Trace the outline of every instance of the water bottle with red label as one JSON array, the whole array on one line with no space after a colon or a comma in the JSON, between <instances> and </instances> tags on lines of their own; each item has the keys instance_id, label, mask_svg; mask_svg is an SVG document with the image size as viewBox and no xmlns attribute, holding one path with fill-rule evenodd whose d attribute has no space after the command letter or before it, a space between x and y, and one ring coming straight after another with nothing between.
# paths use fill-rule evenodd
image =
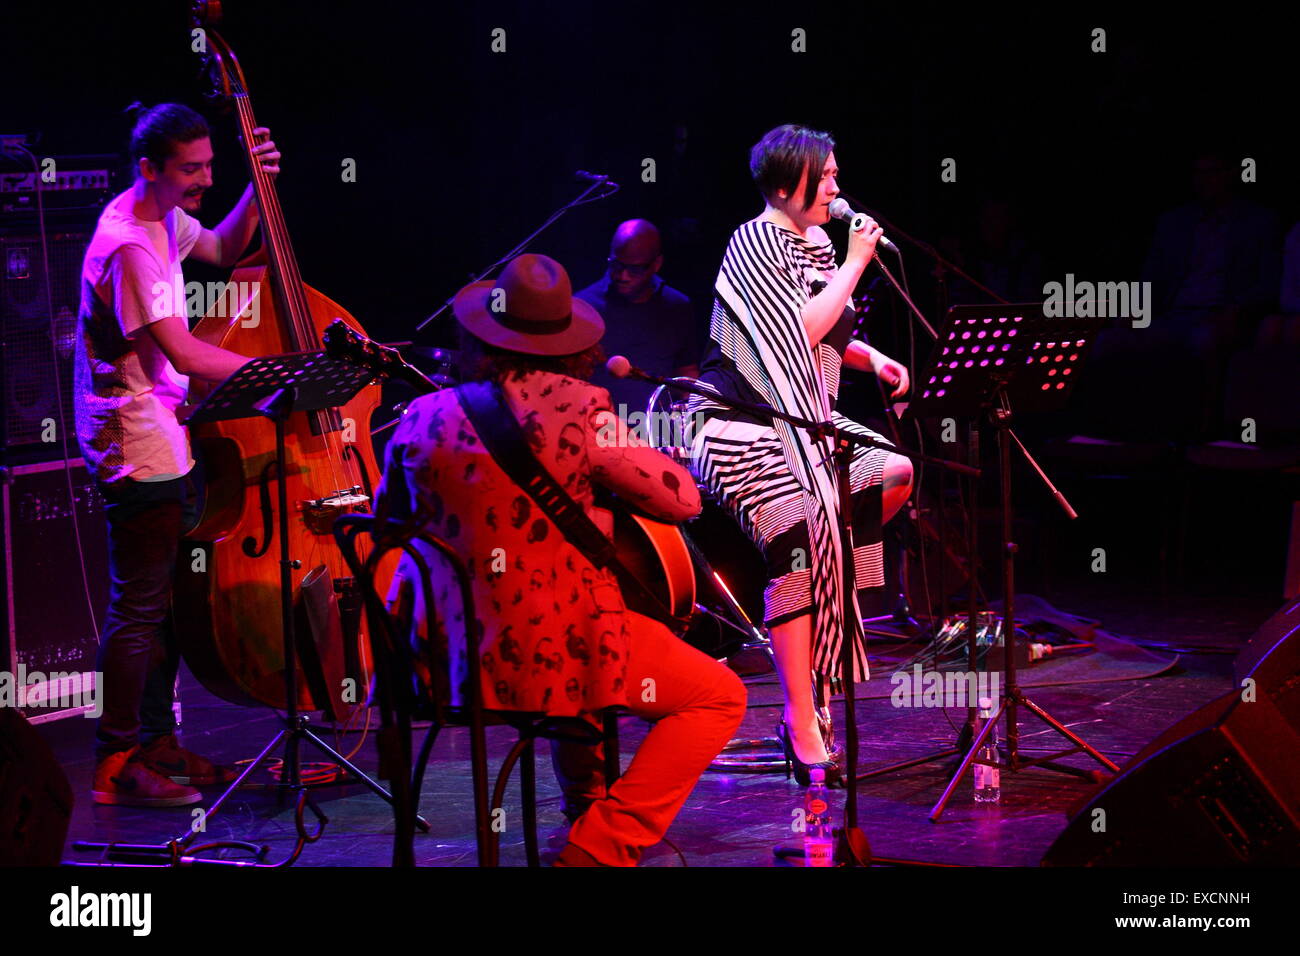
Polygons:
<instances>
[{"instance_id":1,"label":"water bottle with red label","mask_svg":"<svg viewBox=\"0 0 1300 956\"><path fill-rule=\"evenodd\" d=\"M976 803L1000 803L1000 770L996 765L999 760L997 727L995 723L986 737L984 744L976 754L976 762L973 767L974 775L974 794ZM980 727L994 718L993 703L990 698L981 698L979 710Z\"/></svg>"},{"instance_id":2,"label":"water bottle with red label","mask_svg":"<svg viewBox=\"0 0 1300 956\"><path fill-rule=\"evenodd\" d=\"M805 866L833 867L834 843L827 789L825 785L825 772L823 768L815 767L810 769L811 782L805 793L804 812L804 844Z\"/></svg>"}]
</instances>

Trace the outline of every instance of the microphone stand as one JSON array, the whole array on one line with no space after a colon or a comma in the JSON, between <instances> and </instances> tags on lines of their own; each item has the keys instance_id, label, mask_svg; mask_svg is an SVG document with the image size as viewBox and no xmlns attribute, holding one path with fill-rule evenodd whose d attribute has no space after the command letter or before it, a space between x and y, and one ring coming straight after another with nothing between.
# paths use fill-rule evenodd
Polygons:
<instances>
[{"instance_id":1,"label":"microphone stand","mask_svg":"<svg viewBox=\"0 0 1300 956\"><path fill-rule=\"evenodd\" d=\"M560 207L537 228L509 251L470 280L470 284L481 281L500 266L521 253L539 235L562 217L566 212L580 205L601 200L613 195L620 189L619 185L610 180L608 176L596 176L585 189L574 199ZM433 313L416 326L416 332L421 331L436 319L452 305L454 297L448 299ZM608 191L588 198L593 191L603 188Z\"/></svg>"},{"instance_id":2,"label":"microphone stand","mask_svg":"<svg viewBox=\"0 0 1300 956\"><path fill-rule=\"evenodd\" d=\"M843 618L846 628L856 619L853 601L855 586L851 523L852 499L850 468L855 445L886 450L903 456L974 477L980 475L977 468L916 452L907 451L839 428L830 421L818 422L792 415L765 404L747 402L723 396L699 385L653 375L633 366L621 373L610 370L619 379L629 375L659 385L702 396L718 404L743 411L766 420L780 419L806 431L817 441L831 440L838 484L842 560ZM868 866L871 862L870 846L865 834L858 826L857 788L857 762L859 747L856 721L851 642L845 639L841 645L840 661L845 713L846 791L844 826L835 830L836 842L835 858L841 866Z\"/></svg>"}]
</instances>

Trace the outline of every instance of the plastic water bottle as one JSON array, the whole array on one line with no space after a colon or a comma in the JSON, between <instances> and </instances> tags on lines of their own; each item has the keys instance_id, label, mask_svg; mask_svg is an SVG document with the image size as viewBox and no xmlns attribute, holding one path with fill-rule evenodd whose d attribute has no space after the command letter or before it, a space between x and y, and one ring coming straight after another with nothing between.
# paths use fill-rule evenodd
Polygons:
<instances>
[{"instance_id":1,"label":"plastic water bottle","mask_svg":"<svg viewBox=\"0 0 1300 956\"><path fill-rule=\"evenodd\" d=\"M973 765L974 775L974 794L976 803L998 803L1000 799L1000 769L996 766L990 766L978 762ZM997 727L994 723L982 746L976 754L977 761L990 761L995 762L999 760ZM979 703L980 726L977 731L982 730L985 723L993 720L993 702L988 698L982 698Z\"/></svg>"},{"instance_id":2,"label":"plastic water bottle","mask_svg":"<svg viewBox=\"0 0 1300 956\"><path fill-rule=\"evenodd\" d=\"M815 767L810 769L811 782L805 793L804 811L805 817L804 847L805 867L833 867L834 843L824 769Z\"/></svg>"}]
</instances>

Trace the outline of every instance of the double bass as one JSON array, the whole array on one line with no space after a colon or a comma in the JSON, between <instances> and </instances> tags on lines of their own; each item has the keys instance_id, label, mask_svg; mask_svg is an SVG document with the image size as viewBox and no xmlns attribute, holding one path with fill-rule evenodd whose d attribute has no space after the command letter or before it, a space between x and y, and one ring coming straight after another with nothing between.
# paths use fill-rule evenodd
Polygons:
<instances>
[{"instance_id":1,"label":"double bass","mask_svg":"<svg viewBox=\"0 0 1300 956\"><path fill-rule=\"evenodd\" d=\"M305 649L304 631L317 630L320 643L342 645L341 634L357 640L348 650L353 675L367 670L361 615L338 615L337 607L347 608L350 574L330 532L335 517L350 510L366 510L379 475L370 438L370 418L380 402L380 385L373 381L342 408L292 414L286 423L286 474L277 476L275 426L268 419L245 419L193 426L190 437L206 474L205 500L200 520L182 543L173 601L182 653L195 677L212 693L236 704L286 706L276 484L282 478L287 484L294 604L310 606L312 628L296 627L298 648ZM251 357L320 350L322 330L335 318L361 329L340 305L302 281L273 180L254 155L256 121L242 69L231 48L213 28L221 11L218 3L195 3L195 25L203 27L207 69L217 97L229 103L236 115L259 207L266 265L237 268L230 279L233 290L252 290L201 319L192 332L200 340ZM306 675L299 666L295 683L299 711L327 710L337 718L364 699L364 688L329 686L319 667ZM207 391L199 385L191 390L192 402ZM322 669L338 678L340 667Z\"/></svg>"}]
</instances>

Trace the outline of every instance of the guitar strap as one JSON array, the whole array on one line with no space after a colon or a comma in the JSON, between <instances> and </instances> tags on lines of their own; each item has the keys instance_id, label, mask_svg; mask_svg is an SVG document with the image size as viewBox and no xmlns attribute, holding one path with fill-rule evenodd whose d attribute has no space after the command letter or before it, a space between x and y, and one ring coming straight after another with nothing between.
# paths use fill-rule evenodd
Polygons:
<instances>
[{"instance_id":1,"label":"guitar strap","mask_svg":"<svg viewBox=\"0 0 1300 956\"><path fill-rule=\"evenodd\" d=\"M637 610L659 621L679 636L685 630L687 622L675 616L618 558L615 545L590 519L582 508L533 455L524 433L507 404L498 385L493 382L474 382L461 385L454 390L462 408L494 460L511 479L524 490L576 548L596 567L613 570L626 601L631 598L638 605Z\"/></svg>"}]
</instances>

